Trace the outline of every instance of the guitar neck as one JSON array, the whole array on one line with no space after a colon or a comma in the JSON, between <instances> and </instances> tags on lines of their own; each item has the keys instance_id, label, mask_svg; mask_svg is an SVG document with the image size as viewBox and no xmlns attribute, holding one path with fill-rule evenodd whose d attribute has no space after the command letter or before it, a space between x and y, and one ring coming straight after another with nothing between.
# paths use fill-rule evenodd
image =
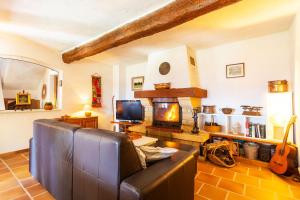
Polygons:
<instances>
[{"instance_id":1,"label":"guitar neck","mask_svg":"<svg viewBox=\"0 0 300 200\"><path fill-rule=\"evenodd\" d=\"M290 119L285 131L285 133L283 141L282 150L285 148L288 138L289 133L291 126L295 123L296 117L297 116L292 116L291 119Z\"/></svg>"}]
</instances>

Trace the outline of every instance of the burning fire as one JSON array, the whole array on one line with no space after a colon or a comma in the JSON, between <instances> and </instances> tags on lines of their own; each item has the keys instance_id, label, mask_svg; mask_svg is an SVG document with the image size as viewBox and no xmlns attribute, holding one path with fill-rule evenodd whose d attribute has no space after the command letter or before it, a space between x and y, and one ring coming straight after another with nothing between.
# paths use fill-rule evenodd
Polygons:
<instances>
[{"instance_id":1,"label":"burning fire","mask_svg":"<svg viewBox=\"0 0 300 200\"><path fill-rule=\"evenodd\" d=\"M176 103L175 105L174 103L166 114L165 114L167 121L176 121L177 119L176 111L178 110Z\"/></svg>"}]
</instances>

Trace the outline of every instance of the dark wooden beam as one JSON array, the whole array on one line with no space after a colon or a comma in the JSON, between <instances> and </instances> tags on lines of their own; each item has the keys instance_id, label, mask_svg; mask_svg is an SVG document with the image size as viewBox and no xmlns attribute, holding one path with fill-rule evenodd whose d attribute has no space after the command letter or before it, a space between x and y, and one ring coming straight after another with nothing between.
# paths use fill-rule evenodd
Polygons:
<instances>
[{"instance_id":1,"label":"dark wooden beam","mask_svg":"<svg viewBox=\"0 0 300 200\"><path fill-rule=\"evenodd\" d=\"M65 63L70 63L74 61L82 59L102 52L109 49L128 43L132 41L158 33L167 30L176 26L182 24L195 18L210 12L221 8L234 3L241 1L242 0L175 0L175 1L149 14L129 23L124 25L93 40L63 53L62 58Z\"/></svg>"}]
</instances>

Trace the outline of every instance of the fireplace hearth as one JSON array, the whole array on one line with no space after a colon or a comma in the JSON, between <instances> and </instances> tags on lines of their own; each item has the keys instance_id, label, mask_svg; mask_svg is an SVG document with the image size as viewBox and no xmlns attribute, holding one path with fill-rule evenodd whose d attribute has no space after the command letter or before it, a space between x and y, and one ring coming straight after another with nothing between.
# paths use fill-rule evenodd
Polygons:
<instances>
[{"instance_id":1,"label":"fireplace hearth","mask_svg":"<svg viewBox=\"0 0 300 200\"><path fill-rule=\"evenodd\" d=\"M178 101L174 101L172 98L171 101L166 101L166 99L163 100L165 101L159 101L153 102L153 122L152 126L156 127L167 128L177 129L181 130L182 120L182 109Z\"/></svg>"}]
</instances>

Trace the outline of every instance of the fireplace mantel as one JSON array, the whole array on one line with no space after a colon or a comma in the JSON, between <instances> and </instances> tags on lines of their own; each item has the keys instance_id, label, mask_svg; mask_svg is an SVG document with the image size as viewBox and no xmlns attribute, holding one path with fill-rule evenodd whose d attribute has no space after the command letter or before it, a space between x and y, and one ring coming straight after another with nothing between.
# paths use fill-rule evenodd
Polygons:
<instances>
[{"instance_id":1,"label":"fireplace mantel","mask_svg":"<svg viewBox=\"0 0 300 200\"><path fill-rule=\"evenodd\" d=\"M184 97L204 98L208 97L207 96L207 90L195 87L190 87L192 88L175 88L169 89L151 90L135 91L134 93L134 97L137 98L165 98Z\"/></svg>"}]
</instances>

